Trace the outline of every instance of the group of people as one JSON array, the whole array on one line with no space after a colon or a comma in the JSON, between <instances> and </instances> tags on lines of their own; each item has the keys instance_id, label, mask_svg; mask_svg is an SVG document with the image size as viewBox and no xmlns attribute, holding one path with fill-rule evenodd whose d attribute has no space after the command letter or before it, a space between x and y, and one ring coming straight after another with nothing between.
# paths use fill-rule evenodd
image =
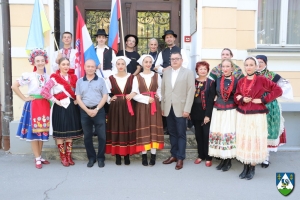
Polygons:
<instances>
[{"instance_id":1,"label":"group of people","mask_svg":"<svg viewBox=\"0 0 300 200\"><path fill-rule=\"evenodd\" d=\"M196 62L196 72L198 76L195 81L195 94L190 116L194 125L195 129L196 140L198 145L198 156L193 163L198 164L205 159L207 168L212 165L212 156L221 160L216 170L228 171L231 167L231 160L235 158L245 165L242 173L238 176L242 179L252 179L255 173L255 166L260 163L264 169L269 166L269 151L277 151L277 147L287 142L286 138L281 109L277 99L279 97L283 97L287 99L292 99L293 95L292 88L289 82L277 74L268 70L267 65L267 57L263 55L258 55L255 57L249 57L245 59L244 64L245 76L240 68L232 62L233 53L229 48L223 48L221 55L221 63L210 71L209 65L206 61Z\"/></svg>"},{"instance_id":2,"label":"group of people","mask_svg":"<svg viewBox=\"0 0 300 200\"><path fill-rule=\"evenodd\" d=\"M244 169L239 178L253 179L255 171L255 165L262 163L265 168L269 165L268 152L268 147L275 150L281 143L285 143L285 132L283 126L283 120L279 104L276 99L284 94L286 98L293 98L290 83L277 74L268 70L266 66L267 60L266 56L248 57L244 63L246 77L240 68L231 61L233 55L230 49L223 49L221 57L222 63L211 70L208 63L204 61L197 62L195 69L198 76L195 80L193 71L187 69L188 59L184 50L174 44L177 36L172 30L167 30L162 37L166 43L166 47L162 52L157 51L158 43L155 38L149 40L150 53L140 56L134 49L138 43L138 37L130 34L124 37L126 48L116 53L106 45L108 34L102 29L98 29L96 36L97 44L95 51L100 62L97 67L94 60L86 60L84 67L85 73L84 77L78 77L78 70L75 66L75 58L76 50L71 47L72 35L69 31L62 34L63 49L56 51L51 65L54 73L50 76L45 73L45 66L48 62L47 53L41 49L36 49L31 52L29 60L34 67L33 72L24 73L12 86L13 90L25 103L18 131L16 136L31 142L32 148L35 158L35 166L39 169L50 162L41 157L43 141L47 141L51 134L55 140L60 154L62 166L75 165L72 159L72 140L83 137L88 159L87 167L92 167L97 160L99 167L105 167L105 154L110 154L114 156L116 165L121 165L123 156L125 165L130 165L130 155L141 153L142 157L142 166L155 165L156 159L156 149L164 149L164 131L168 132L171 145L171 156L162 163L169 164L176 162L175 170L183 169L183 161L186 155L186 141L187 119L191 120L195 128L198 156L193 163L198 164L205 159L207 168L212 165L212 156L221 159L218 170L227 171L231 166L231 159L236 158L244 164ZM21 93L19 86L28 85L28 98ZM93 144L93 135L97 135L98 141L98 152L96 153ZM151 155L148 160L147 150Z\"/></svg>"}]
</instances>

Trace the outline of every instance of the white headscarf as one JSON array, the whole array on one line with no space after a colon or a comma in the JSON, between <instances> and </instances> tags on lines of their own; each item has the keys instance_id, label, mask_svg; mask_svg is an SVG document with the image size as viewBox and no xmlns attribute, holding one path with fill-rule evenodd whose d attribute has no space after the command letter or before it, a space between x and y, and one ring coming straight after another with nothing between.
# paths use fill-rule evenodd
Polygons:
<instances>
[{"instance_id":1,"label":"white headscarf","mask_svg":"<svg viewBox=\"0 0 300 200\"><path fill-rule=\"evenodd\" d=\"M112 60L112 64L115 68L116 66L117 61L121 59L125 61L127 67L127 65L132 61L130 59L125 56L117 56Z\"/></svg>"},{"instance_id":2,"label":"white headscarf","mask_svg":"<svg viewBox=\"0 0 300 200\"><path fill-rule=\"evenodd\" d=\"M142 55L137 61L142 67L143 60L147 57L150 57L152 61L152 65L154 62L154 60L152 56L148 54L146 54Z\"/></svg>"}]
</instances>

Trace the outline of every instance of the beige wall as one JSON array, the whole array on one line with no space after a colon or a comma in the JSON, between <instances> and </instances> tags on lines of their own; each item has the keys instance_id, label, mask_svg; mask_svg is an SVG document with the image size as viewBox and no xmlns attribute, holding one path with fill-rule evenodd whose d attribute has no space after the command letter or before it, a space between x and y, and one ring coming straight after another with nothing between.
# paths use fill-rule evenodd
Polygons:
<instances>
[{"instance_id":1,"label":"beige wall","mask_svg":"<svg viewBox=\"0 0 300 200\"><path fill-rule=\"evenodd\" d=\"M33 5L20 5L14 4L10 6L11 30L11 47L24 48L24 53L25 51L26 43L30 26L33 9ZM18 78L25 72L30 72L33 70L33 66L29 63L28 59L24 57L20 58L12 57L12 82L15 82L17 78ZM13 97L13 112L14 120L19 120L21 116L24 103L18 96L14 94ZM50 35L49 30L45 35L44 45L49 47ZM24 95L27 95L27 86L23 86L25 87L20 87L20 89ZM46 16L49 8L45 5ZM47 72L51 72L48 64L47 66Z\"/></svg>"},{"instance_id":2,"label":"beige wall","mask_svg":"<svg viewBox=\"0 0 300 200\"><path fill-rule=\"evenodd\" d=\"M221 49L225 47L239 50L243 50L251 48L255 48L255 11L242 11L235 8L220 8L204 7L202 14L203 29L202 31L203 35L202 39L204 49Z\"/></svg>"}]
</instances>

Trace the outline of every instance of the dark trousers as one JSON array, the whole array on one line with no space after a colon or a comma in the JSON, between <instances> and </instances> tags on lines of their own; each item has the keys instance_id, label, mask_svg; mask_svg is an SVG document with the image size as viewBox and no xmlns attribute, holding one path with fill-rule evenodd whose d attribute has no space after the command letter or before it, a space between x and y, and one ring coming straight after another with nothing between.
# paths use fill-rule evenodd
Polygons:
<instances>
[{"instance_id":1,"label":"dark trousers","mask_svg":"<svg viewBox=\"0 0 300 200\"><path fill-rule=\"evenodd\" d=\"M198 156L200 159L208 161L211 161L212 159L213 158L208 155L209 138L210 122L202 125L203 121L204 120L194 120L192 121L195 128L195 136L197 144Z\"/></svg>"},{"instance_id":2,"label":"dark trousers","mask_svg":"<svg viewBox=\"0 0 300 200\"><path fill-rule=\"evenodd\" d=\"M169 133L170 137L169 135L171 146L171 156L181 160L184 160L186 155L186 127L187 129L186 122L186 118L180 117L176 117L172 106L171 107L170 112L168 116L167 117L167 124Z\"/></svg>"},{"instance_id":3,"label":"dark trousers","mask_svg":"<svg viewBox=\"0 0 300 200\"><path fill-rule=\"evenodd\" d=\"M96 160L100 161L104 161L105 159L105 152L106 138L105 117L105 112L104 108L101 108L95 117L90 117L84 110L80 109L81 118L81 122L84 134L84 142L87 154L88 159ZM98 153L96 156L96 152L93 145L93 126L95 127L95 131L94 133L97 135L98 139Z\"/></svg>"}]
</instances>

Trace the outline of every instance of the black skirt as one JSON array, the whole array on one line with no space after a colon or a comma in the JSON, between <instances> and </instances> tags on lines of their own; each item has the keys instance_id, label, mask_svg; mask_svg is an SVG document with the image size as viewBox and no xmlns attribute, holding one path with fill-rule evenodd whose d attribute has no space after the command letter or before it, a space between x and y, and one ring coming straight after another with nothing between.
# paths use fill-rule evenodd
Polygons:
<instances>
[{"instance_id":1,"label":"black skirt","mask_svg":"<svg viewBox=\"0 0 300 200\"><path fill-rule=\"evenodd\" d=\"M60 139L75 139L80 138L83 136L83 132L81 124L79 106L74 104L74 100L70 98L70 102L69 107L65 108L56 104L53 105L52 120L53 134L53 138Z\"/></svg>"}]
</instances>

